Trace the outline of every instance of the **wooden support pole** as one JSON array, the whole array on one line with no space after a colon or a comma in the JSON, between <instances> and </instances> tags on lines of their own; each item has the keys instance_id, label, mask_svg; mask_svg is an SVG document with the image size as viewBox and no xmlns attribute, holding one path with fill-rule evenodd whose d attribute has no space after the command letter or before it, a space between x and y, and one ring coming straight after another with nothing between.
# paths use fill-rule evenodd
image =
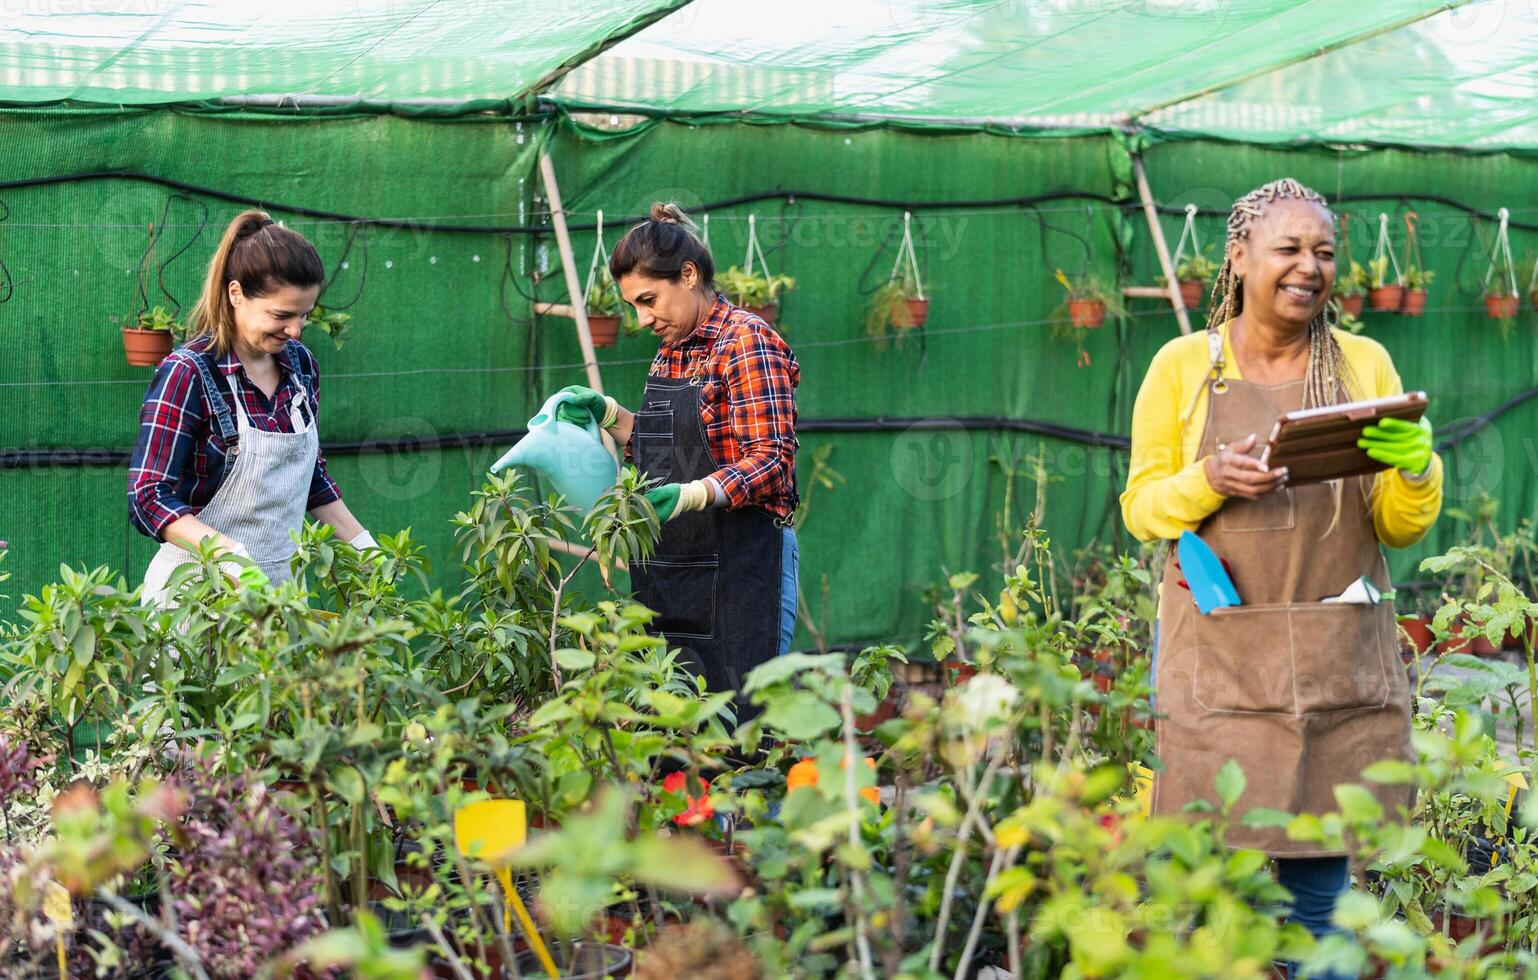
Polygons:
<instances>
[{"instance_id":1,"label":"wooden support pole","mask_svg":"<svg viewBox=\"0 0 1538 980\"><path fill-rule=\"evenodd\" d=\"M570 313L575 321L589 387L598 392L604 392L585 308L584 288L579 280L574 254L552 162L548 152L540 152L540 170L549 201L560 258L571 303Z\"/></svg>"},{"instance_id":2,"label":"wooden support pole","mask_svg":"<svg viewBox=\"0 0 1538 980\"><path fill-rule=\"evenodd\" d=\"M1154 201L1150 190L1141 156L1133 153L1131 160L1143 209L1150 229L1151 237L1166 283L1162 293L1169 301L1174 311L1182 334L1190 334L1192 330L1188 315L1179 291L1179 286L1166 240L1162 231Z\"/></svg>"},{"instance_id":3,"label":"wooden support pole","mask_svg":"<svg viewBox=\"0 0 1538 980\"><path fill-rule=\"evenodd\" d=\"M1130 298L1168 299L1168 291L1163 287L1131 286L1125 286L1120 291L1123 297Z\"/></svg>"},{"instance_id":4,"label":"wooden support pole","mask_svg":"<svg viewBox=\"0 0 1538 980\"><path fill-rule=\"evenodd\" d=\"M536 314L562 317L575 319L576 315L572 306L568 304L562 304L542 302L536 302L533 307ZM1160 296L1164 295L1161 289Z\"/></svg>"}]
</instances>

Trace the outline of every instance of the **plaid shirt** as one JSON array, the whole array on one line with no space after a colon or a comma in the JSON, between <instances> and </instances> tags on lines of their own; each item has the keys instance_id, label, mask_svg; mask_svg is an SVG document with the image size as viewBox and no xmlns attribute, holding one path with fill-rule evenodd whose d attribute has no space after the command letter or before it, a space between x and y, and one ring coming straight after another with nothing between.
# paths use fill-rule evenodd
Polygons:
<instances>
[{"instance_id":1,"label":"plaid shirt","mask_svg":"<svg viewBox=\"0 0 1538 980\"><path fill-rule=\"evenodd\" d=\"M719 483L731 508L753 504L782 519L790 517L795 507L796 404L795 393L800 374L796 357L781 337L756 316L718 296L697 330L689 337L673 345L664 345L655 356L649 374L666 378L701 377L701 418L711 453L721 468L710 475Z\"/></svg>"},{"instance_id":2,"label":"plaid shirt","mask_svg":"<svg viewBox=\"0 0 1538 980\"><path fill-rule=\"evenodd\" d=\"M139 434L129 467L127 491L130 521L143 533L158 540L168 524L185 515L199 513L223 482L226 451L193 358L210 347L211 338L198 338L170 355L157 369L141 409ZM300 382L308 389L310 410L318 413L318 369L312 354L300 343L291 341L277 358L280 371L279 386L270 399L247 378L233 350L217 360L220 380L235 374L242 406L252 426L266 432L294 432L294 426L288 408ZM324 456L318 453L307 503L308 510L341 498L340 491L327 474ZM219 393L229 405L232 396L226 386Z\"/></svg>"}]
</instances>

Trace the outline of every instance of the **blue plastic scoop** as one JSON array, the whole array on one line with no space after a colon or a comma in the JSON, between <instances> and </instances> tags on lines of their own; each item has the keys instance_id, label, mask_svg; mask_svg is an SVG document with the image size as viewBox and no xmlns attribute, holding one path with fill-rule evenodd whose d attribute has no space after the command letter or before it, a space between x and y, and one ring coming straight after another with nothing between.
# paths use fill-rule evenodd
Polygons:
<instances>
[{"instance_id":1,"label":"blue plastic scoop","mask_svg":"<svg viewBox=\"0 0 1538 980\"><path fill-rule=\"evenodd\" d=\"M1218 558L1208 545L1192 532L1184 531L1178 541L1178 557L1181 571L1201 614L1206 615L1215 609L1240 605L1241 601L1231 579Z\"/></svg>"}]
</instances>

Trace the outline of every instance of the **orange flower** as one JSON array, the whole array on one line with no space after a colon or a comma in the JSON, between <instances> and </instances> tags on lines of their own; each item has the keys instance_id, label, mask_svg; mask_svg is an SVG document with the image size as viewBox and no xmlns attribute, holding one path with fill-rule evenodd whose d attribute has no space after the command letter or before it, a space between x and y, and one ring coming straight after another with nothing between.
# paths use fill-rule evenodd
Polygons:
<instances>
[{"instance_id":1,"label":"orange flower","mask_svg":"<svg viewBox=\"0 0 1538 980\"><path fill-rule=\"evenodd\" d=\"M794 764L790 769L787 775L787 792L803 787L816 786L820 779L814 758L807 757Z\"/></svg>"},{"instance_id":2,"label":"orange flower","mask_svg":"<svg viewBox=\"0 0 1538 980\"><path fill-rule=\"evenodd\" d=\"M663 781L663 789L667 794L681 794L685 802L685 809L671 818L677 826L693 826L714 818L714 810L708 792L697 798L691 796L686 792L687 776L682 770L667 774Z\"/></svg>"},{"instance_id":3,"label":"orange flower","mask_svg":"<svg viewBox=\"0 0 1538 980\"><path fill-rule=\"evenodd\" d=\"M879 805L880 801L879 789L873 785L868 787L864 787L859 790L859 795L870 803Z\"/></svg>"},{"instance_id":4,"label":"orange flower","mask_svg":"<svg viewBox=\"0 0 1538 980\"><path fill-rule=\"evenodd\" d=\"M670 793L683 793L686 783L686 774L681 770L670 773L664 778L663 785L664 791Z\"/></svg>"}]
</instances>

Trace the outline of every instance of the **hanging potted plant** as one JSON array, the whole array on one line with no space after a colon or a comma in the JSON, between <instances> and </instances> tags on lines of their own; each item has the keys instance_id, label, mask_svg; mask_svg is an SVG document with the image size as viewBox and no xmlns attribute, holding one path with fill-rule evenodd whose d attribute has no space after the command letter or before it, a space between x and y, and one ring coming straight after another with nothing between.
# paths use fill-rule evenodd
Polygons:
<instances>
[{"instance_id":1,"label":"hanging potted plant","mask_svg":"<svg viewBox=\"0 0 1538 980\"><path fill-rule=\"evenodd\" d=\"M1416 227L1418 216L1414 211L1407 211L1404 217L1406 229L1405 251L1406 263L1402 279L1404 286L1399 312L1405 315L1418 317L1423 314L1427 298L1427 289L1435 274L1425 268Z\"/></svg>"},{"instance_id":2,"label":"hanging potted plant","mask_svg":"<svg viewBox=\"0 0 1538 980\"><path fill-rule=\"evenodd\" d=\"M1498 321L1503 336L1507 334L1518 311L1519 299L1515 270L1511 254L1508 234L1509 210L1503 207L1498 210L1498 228L1483 286L1485 306L1488 318Z\"/></svg>"},{"instance_id":3,"label":"hanging potted plant","mask_svg":"<svg viewBox=\"0 0 1538 980\"><path fill-rule=\"evenodd\" d=\"M166 358L185 334L185 326L164 306L157 305L135 315L124 319L121 330L125 356L129 365L156 367Z\"/></svg>"},{"instance_id":4,"label":"hanging potted plant","mask_svg":"<svg viewBox=\"0 0 1538 980\"><path fill-rule=\"evenodd\" d=\"M1219 264L1210 257L1211 245L1204 248L1199 244L1195 227L1196 205L1187 204L1185 222L1174 256L1174 269L1183 305L1188 311L1199 308L1208 286L1219 270ZM1192 251L1188 256L1185 251L1187 240L1191 243ZM1159 285L1167 285L1167 279L1161 275L1158 279Z\"/></svg>"},{"instance_id":5,"label":"hanging potted plant","mask_svg":"<svg viewBox=\"0 0 1538 980\"><path fill-rule=\"evenodd\" d=\"M1067 299L1054 313L1051 319L1058 323L1064 319L1064 315L1074 329L1093 329L1102 326L1108 313L1121 314L1123 310L1118 291L1104 284L1099 278L1092 275L1070 278L1059 268L1054 276L1067 292Z\"/></svg>"},{"instance_id":6,"label":"hanging potted plant","mask_svg":"<svg viewBox=\"0 0 1538 980\"><path fill-rule=\"evenodd\" d=\"M625 307L622 295L605 265L599 269L588 288L585 304L591 339L594 347L611 347L616 344Z\"/></svg>"},{"instance_id":7,"label":"hanging potted plant","mask_svg":"<svg viewBox=\"0 0 1538 980\"><path fill-rule=\"evenodd\" d=\"M911 233L911 212L904 211L903 236L888 283L876 291L866 311L866 334L883 340L888 332L894 330L901 336L902 332L923 327L927 320L929 301L920 275Z\"/></svg>"},{"instance_id":8,"label":"hanging potted plant","mask_svg":"<svg viewBox=\"0 0 1538 980\"><path fill-rule=\"evenodd\" d=\"M1418 317L1423 315L1428 295L1427 288L1434 278L1435 273L1415 265L1408 265L1405 271L1405 283L1399 312L1405 315Z\"/></svg>"},{"instance_id":9,"label":"hanging potted plant","mask_svg":"<svg viewBox=\"0 0 1538 980\"><path fill-rule=\"evenodd\" d=\"M1388 215L1380 212L1379 230L1375 254L1369 263L1369 279L1367 295L1367 302L1370 309L1377 312L1397 312L1402 305L1404 279L1390 242L1388 232ZM1389 271L1391 263L1395 277L1390 280Z\"/></svg>"},{"instance_id":10,"label":"hanging potted plant","mask_svg":"<svg viewBox=\"0 0 1538 980\"><path fill-rule=\"evenodd\" d=\"M730 302L758 316L771 326L777 325L780 293L794 289L794 279L786 275L774 275L757 271L745 271L736 265L718 275L718 282Z\"/></svg>"},{"instance_id":11,"label":"hanging potted plant","mask_svg":"<svg viewBox=\"0 0 1538 980\"><path fill-rule=\"evenodd\" d=\"M1370 280L1368 271L1359 263L1353 260L1349 264L1346 274L1337 278L1334 293L1342 318L1348 316L1355 318L1361 315Z\"/></svg>"}]
</instances>

